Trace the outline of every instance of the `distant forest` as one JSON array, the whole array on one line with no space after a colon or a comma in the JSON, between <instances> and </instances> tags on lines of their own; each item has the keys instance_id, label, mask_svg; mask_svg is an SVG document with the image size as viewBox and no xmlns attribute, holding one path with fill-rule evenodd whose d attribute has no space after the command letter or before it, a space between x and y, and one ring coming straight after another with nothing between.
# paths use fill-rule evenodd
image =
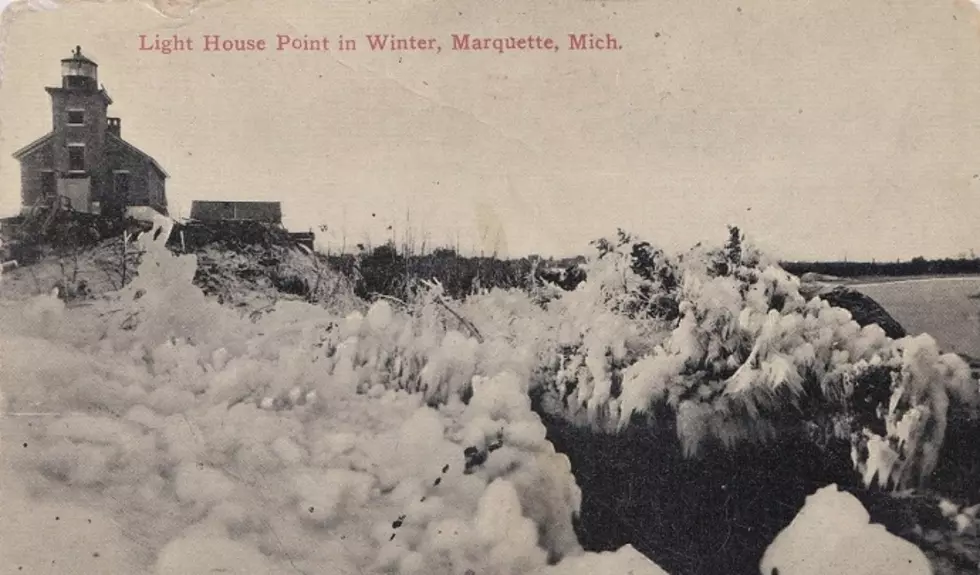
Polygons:
<instances>
[{"instance_id":1,"label":"distant forest","mask_svg":"<svg viewBox=\"0 0 980 575\"><path fill-rule=\"evenodd\" d=\"M782 267L787 271L796 275L801 275L809 272L846 278L883 276L887 277L902 276L980 274L980 258L934 259L929 261L921 256L908 261L888 262L851 262L847 261L825 262L781 262Z\"/></svg>"},{"instance_id":2,"label":"distant forest","mask_svg":"<svg viewBox=\"0 0 980 575\"><path fill-rule=\"evenodd\" d=\"M426 253L415 253L404 246L400 250L392 241L377 247L359 246L359 253L326 254L325 258L333 267L351 280L356 294L370 300L380 295L402 299L409 298L421 281L436 281L442 284L447 295L454 298L463 298L482 289L501 288L529 288L543 279L566 289L573 289L586 278L586 271L579 266L587 261L584 256L565 258L546 258L536 255L518 258L464 256L451 248L439 248ZM971 253L971 257L936 259L914 258L908 261L884 262L863 262L841 261L817 262L783 261L780 266L796 276L813 273L844 278L895 277L980 274L980 259ZM738 228L729 228L732 233L741 241Z\"/></svg>"}]
</instances>

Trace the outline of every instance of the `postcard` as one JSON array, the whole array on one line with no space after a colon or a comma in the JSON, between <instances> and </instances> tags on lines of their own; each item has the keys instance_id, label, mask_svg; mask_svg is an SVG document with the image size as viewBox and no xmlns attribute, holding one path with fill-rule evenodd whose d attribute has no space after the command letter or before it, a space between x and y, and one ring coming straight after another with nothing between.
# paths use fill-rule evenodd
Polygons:
<instances>
[{"instance_id":1,"label":"postcard","mask_svg":"<svg viewBox=\"0 0 980 575\"><path fill-rule=\"evenodd\" d=\"M589 574L683 575L954 574L980 570L980 132L980 5L977 1L547 0L492 2L473 0L14 0L0 7L0 573L93 575L324 574L526 575Z\"/></svg>"}]
</instances>

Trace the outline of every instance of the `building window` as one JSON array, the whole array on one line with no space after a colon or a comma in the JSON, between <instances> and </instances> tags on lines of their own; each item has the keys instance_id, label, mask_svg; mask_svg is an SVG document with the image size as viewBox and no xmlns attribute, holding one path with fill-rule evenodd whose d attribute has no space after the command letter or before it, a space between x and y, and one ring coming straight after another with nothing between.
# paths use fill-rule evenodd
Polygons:
<instances>
[{"instance_id":1,"label":"building window","mask_svg":"<svg viewBox=\"0 0 980 575\"><path fill-rule=\"evenodd\" d=\"M84 110L68 110L68 125L84 125Z\"/></svg>"},{"instance_id":2,"label":"building window","mask_svg":"<svg viewBox=\"0 0 980 575\"><path fill-rule=\"evenodd\" d=\"M115 171L113 174L113 186L115 198L124 205L128 205L128 199L130 188L130 173L127 171Z\"/></svg>"},{"instance_id":3,"label":"building window","mask_svg":"<svg viewBox=\"0 0 980 575\"><path fill-rule=\"evenodd\" d=\"M69 162L69 172L85 172L85 149L84 144L68 144Z\"/></svg>"},{"instance_id":4,"label":"building window","mask_svg":"<svg viewBox=\"0 0 980 575\"><path fill-rule=\"evenodd\" d=\"M45 170L40 173L41 183L41 193L44 198L54 198L57 194L57 190L55 173L52 171Z\"/></svg>"}]
</instances>

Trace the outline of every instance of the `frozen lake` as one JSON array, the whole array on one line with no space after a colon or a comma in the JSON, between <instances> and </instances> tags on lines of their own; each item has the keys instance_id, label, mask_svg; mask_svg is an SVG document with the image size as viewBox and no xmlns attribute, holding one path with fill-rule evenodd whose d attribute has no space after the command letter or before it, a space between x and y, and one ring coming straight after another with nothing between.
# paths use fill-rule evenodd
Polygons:
<instances>
[{"instance_id":1,"label":"frozen lake","mask_svg":"<svg viewBox=\"0 0 980 575\"><path fill-rule=\"evenodd\" d=\"M980 358L980 298L972 297L980 293L980 276L908 279L876 283L853 284L849 286L862 292L875 299L911 334L928 333L934 337L943 349Z\"/></svg>"}]
</instances>

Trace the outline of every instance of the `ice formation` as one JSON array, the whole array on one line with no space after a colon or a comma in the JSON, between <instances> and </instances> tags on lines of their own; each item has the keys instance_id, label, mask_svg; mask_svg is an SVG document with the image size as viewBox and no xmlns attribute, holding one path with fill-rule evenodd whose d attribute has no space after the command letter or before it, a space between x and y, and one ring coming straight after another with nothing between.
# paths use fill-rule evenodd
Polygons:
<instances>
[{"instance_id":1,"label":"ice formation","mask_svg":"<svg viewBox=\"0 0 980 575\"><path fill-rule=\"evenodd\" d=\"M581 498L566 457L555 453L528 397L534 353L500 353L514 348L498 337L484 345L428 315L411 316L378 302L364 315L338 316L327 310L292 301L253 321L207 299L192 284L194 256L176 256L164 249L165 232L140 238L146 251L136 280L116 294L87 306L68 308L54 296L38 298L29 305L2 305L0 343L6 412L24 415L13 419L30 450L14 451L8 463L39 499L77 510L99 507L143 550L141 571L164 575L221 572L236 573L533 573L564 561L588 564L571 526Z\"/></svg>"},{"instance_id":2,"label":"ice formation","mask_svg":"<svg viewBox=\"0 0 980 575\"><path fill-rule=\"evenodd\" d=\"M556 454L529 399L542 390L553 409L570 421L614 431L643 420L657 403L671 407L680 443L693 456L709 440L728 445L774 434L781 416L807 402L814 418L828 412L844 437L855 437L854 464L866 481L899 486L916 485L934 468L951 404L975 408L980 394L963 361L939 353L930 338L891 340L876 326L859 327L846 311L800 297L798 281L751 251L721 263L714 254L694 252L677 261L644 244L624 242L596 260L580 288L543 303L520 291L492 290L458 303L459 313L450 313L437 293L424 294L405 311L380 300L364 313L342 313L300 302L282 302L267 314L248 318L207 298L193 284L195 256L171 254L164 246L165 232L140 238L145 250L138 276L128 287L90 305L70 309L54 296L37 297L27 305L0 304L0 360L6 413L31 414L31 427L15 429L32 449L13 452L10 462L43 500L99 507L141 544L143 566L161 575L219 569L234 572L492 574L602 572L659 573L629 548L614 554L583 554L571 525L582 498L565 455ZM861 414L849 409L851 399L867 388L885 392L886 400ZM882 533L852 512L861 535L884 541ZM189 555L208 559L188 566Z\"/></svg>"},{"instance_id":3,"label":"ice formation","mask_svg":"<svg viewBox=\"0 0 980 575\"><path fill-rule=\"evenodd\" d=\"M932 575L932 570L926 556L913 544L888 533L883 526L869 523L869 514L852 494L838 491L836 484L819 489L808 497L803 508L790 525L778 535L766 552L760 566L760 574L822 575L829 573L846 573L850 575L875 575L885 573L907 575Z\"/></svg>"}]
</instances>

